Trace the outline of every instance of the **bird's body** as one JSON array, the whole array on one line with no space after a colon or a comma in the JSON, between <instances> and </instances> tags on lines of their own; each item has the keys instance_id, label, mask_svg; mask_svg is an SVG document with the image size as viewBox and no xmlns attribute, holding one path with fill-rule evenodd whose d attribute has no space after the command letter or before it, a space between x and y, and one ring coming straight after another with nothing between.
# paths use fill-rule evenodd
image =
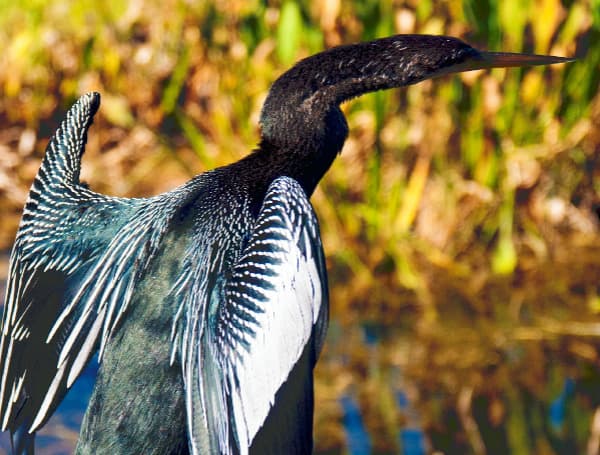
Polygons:
<instances>
[{"instance_id":1,"label":"bird's body","mask_svg":"<svg viewBox=\"0 0 600 455\"><path fill-rule=\"evenodd\" d=\"M176 360L176 368L171 367L172 349L182 349L176 338L185 337L185 331L203 330L193 324L209 324L205 331L216 330L218 322L209 315L219 309L211 308L215 298L209 294L219 291L236 265L242 263L239 258L251 240L249 234L256 222L266 190L257 199L242 181L227 180L227 172L216 171L204 175L194 192L197 198L177 215L177 221L162 241L156 260L146 272L131 303L132 313L124 322L105 352L97 384L84 423L78 449L82 453L97 453L97 447L105 447L110 453L131 453L139 449L144 453L187 453L185 417L184 381L181 375L181 361ZM325 333L327 308L324 300L320 315L310 314L305 351L296 358L292 366L305 372L296 376L308 382L287 392L285 402L291 405L295 399L294 412L277 420L280 430L286 425L299 434L295 440L300 446L296 453L308 453L311 446L311 426L306 424L302 430L296 423L312 419L312 371ZM193 358L195 343L186 356L190 364L183 369L192 375L188 381L192 384L198 381L194 374L202 372L196 367L198 360ZM222 369L220 365L208 367L211 362L218 362L212 351L202 352L205 367L201 370L207 373ZM198 445L199 453L212 453L217 443L207 444L211 437L207 434L201 438L207 446ZM276 181L285 192L289 191L288 185L296 185L295 192L301 189L290 180L284 178ZM204 377L203 382L214 384L210 389L220 387L220 378ZM215 409L222 410L230 405L215 396ZM121 422L116 432L104 431L116 421ZM255 453L281 453L276 444L267 452L260 450ZM206 315L196 321L190 320L194 314ZM319 265L325 279L322 256ZM320 292L327 294L326 280ZM313 215L306 204L306 215ZM277 254L276 248L269 247L269 251ZM208 340L202 346L212 346ZM316 291L310 290L311 300ZM314 324L319 325L312 335ZM184 442L178 448L176 441ZM291 440L287 432L287 445ZM206 279L195 280L199 275ZM174 420L180 424L170 425ZM126 362L127 368L120 368Z\"/></svg>"},{"instance_id":2,"label":"bird's body","mask_svg":"<svg viewBox=\"0 0 600 455\"><path fill-rule=\"evenodd\" d=\"M84 95L71 110L50 143L28 199L11 258L0 350L0 424L15 434L18 454L32 449L34 432L47 420L97 348L103 363L77 445L80 453L256 453L310 453L312 445L313 369L323 344L328 318L327 278L317 219L307 199L341 150L349 130L338 104L367 92L406 85L444 73L487 67L554 63L562 60L552 57L481 53L455 38L401 35L366 43L340 47L303 60L274 83L265 102L261 118L262 133L259 148L239 162L203 174L169 193L145 199L113 198L91 192L79 183L79 168L88 129L100 102L97 94Z\"/></svg>"}]
</instances>

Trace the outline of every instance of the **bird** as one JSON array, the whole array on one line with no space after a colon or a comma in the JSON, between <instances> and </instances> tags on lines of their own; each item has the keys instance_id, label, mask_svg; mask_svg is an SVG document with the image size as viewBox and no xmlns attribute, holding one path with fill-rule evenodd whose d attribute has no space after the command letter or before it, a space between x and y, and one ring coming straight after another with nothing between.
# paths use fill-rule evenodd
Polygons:
<instances>
[{"instance_id":1,"label":"bird","mask_svg":"<svg viewBox=\"0 0 600 455\"><path fill-rule=\"evenodd\" d=\"M314 400L313 371L324 343L329 318L327 273L318 220L309 200L316 187L342 150L349 129L340 104L369 92L402 87L447 74L486 68L555 64L573 60L565 57L480 51L453 36L397 35L366 42L335 47L301 60L272 83L260 115L260 142L248 155L234 163L201 174L169 192L146 198L119 198L96 193L80 181L80 168L88 133L100 105L99 93L88 93L76 100L50 141L26 201L11 255L0 339L0 427L10 431L14 454L33 453L35 433L46 423L78 376L97 352L101 365L79 437L76 453L223 454L311 453Z\"/></svg>"}]
</instances>

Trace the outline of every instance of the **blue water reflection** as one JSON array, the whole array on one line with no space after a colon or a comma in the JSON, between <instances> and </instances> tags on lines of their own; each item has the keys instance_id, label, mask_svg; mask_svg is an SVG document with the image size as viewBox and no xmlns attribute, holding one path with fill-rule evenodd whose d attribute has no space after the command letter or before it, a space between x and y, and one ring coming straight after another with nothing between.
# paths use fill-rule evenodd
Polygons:
<instances>
[{"instance_id":1,"label":"blue water reflection","mask_svg":"<svg viewBox=\"0 0 600 455\"><path fill-rule=\"evenodd\" d=\"M73 453L79 432L80 425L92 392L98 368L97 356L95 357L73 385L52 417L37 435L36 440L36 455L68 455ZM8 432L0 433L0 453L10 453L10 440Z\"/></svg>"},{"instance_id":2,"label":"blue water reflection","mask_svg":"<svg viewBox=\"0 0 600 455\"><path fill-rule=\"evenodd\" d=\"M343 395L340 400L344 412L343 419L343 423L346 436L348 451L349 455L363 455L371 453L371 443L362 418L360 409L354 398L350 395Z\"/></svg>"},{"instance_id":3,"label":"blue water reflection","mask_svg":"<svg viewBox=\"0 0 600 455\"><path fill-rule=\"evenodd\" d=\"M410 404L409 400L405 392L401 390L395 390L396 401L399 409L406 417L408 422L408 426L400 430L400 444L402 455L424 455L426 452L425 436L422 430L417 426L418 414Z\"/></svg>"}]
</instances>

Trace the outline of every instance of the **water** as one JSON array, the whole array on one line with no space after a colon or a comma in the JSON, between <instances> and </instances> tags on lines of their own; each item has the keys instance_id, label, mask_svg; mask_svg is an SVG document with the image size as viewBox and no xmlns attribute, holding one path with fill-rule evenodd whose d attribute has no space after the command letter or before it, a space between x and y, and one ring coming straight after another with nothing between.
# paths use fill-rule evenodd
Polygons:
<instances>
[{"instance_id":1,"label":"water","mask_svg":"<svg viewBox=\"0 0 600 455\"><path fill-rule=\"evenodd\" d=\"M98 367L97 360L93 359L69 391L55 413L38 433L36 437L36 455L67 455L73 453L79 432L80 426L93 388ZM0 433L0 453L10 453L10 440L7 432Z\"/></svg>"},{"instance_id":2,"label":"water","mask_svg":"<svg viewBox=\"0 0 600 455\"><path fill-rule=\"evenodd\" d=\"M444 408L442 394L426 399L428 405L437 403L438 411L443 411L437 419L431 423L432 415L426 416L432 432L423 432L423 416L413 401L414 385L404 379L398 366L386 366L379 343L364 337L365 344L361 347L346 343L344 347L338 346L334 336L329 351L324 354L322 373L326 378L331 370L342 376L354 368L350 363L340 368L336 350L351 347L369 352L369 367L365 382L350 381L339 396L320 393L317 386L317 414L327 413L324 409L329 401L340 411L335 415L325 416L331 425L339 427L342 436L332 443L324 437L316 439L316 453L357 455L391 453L407 455L423 455L431 452L432 446L442 453L472 453L467 438L475 436L464 433L465 422L451 412L452 406ZM502 453L510 453L520 446L519 453L537 453L535 441L543 438L547 441L545 453L580 453L584 443L577 441L577 433L583 432L583 442L587 437L587 424L577 429L587 405L577 407L577 401L589 396L584 393L583 387L570 377L562 379L563 385L554 396L542 399L531 396L524 388L514 387L506 392L522 398L520 403L505 401L505 405L515 408L504 410L510 415L499 423L489 417L491 406L481 397L474 397L470 404L471 414L480 442L490 449L487 453L501 453L496 450L502 448ZM95 358L70 390L55 414L37 435L36 453L42 455L59 455L73 453L79 429L93 386L98 366ZM382 428L382 421L387 421L384 409L398 417L393 428ZM5 432L0 437L0 453L8 453L11 444ZM373 381L381 381L373 394ZM515 437L515 424L523 434ZM521 415L514 410L521 406ZM385 388L392 392L387 395Z\"/></svg>"},{"instance_id":3,"label":"water","mask_svg":"<svg viewBox=\"0 0 600 455\"><path fill-rule=\"evenodd\" d=\"M527 339L522 344L511 341L496 360L479 340L497 339L498 327L447 326L444 331L423 336L413 328L417 325L408 313L402 319L389 315L387 325L350 323L332 319L327 342L316 372L315 435L315 453L356 455L397 453L405 455L422 455L434 451L447 454L477 453L482 447L489 453L550 454L584 453L589 442L599 437L600 428L596 428L591 416L600 409L599 374L593 363L581 359L593 357L594 342L581 337L563 338L561 342ZM36 452L40 455L71 454L75 447L80 425L92 390L98 366L95 358L70 390L54 415L38 434ZM0 254L0 294L4 294L7 256ZM0 453L8 453L10 446L8 435L4 432L0 437Z\"/></svg>"}]
</instances>

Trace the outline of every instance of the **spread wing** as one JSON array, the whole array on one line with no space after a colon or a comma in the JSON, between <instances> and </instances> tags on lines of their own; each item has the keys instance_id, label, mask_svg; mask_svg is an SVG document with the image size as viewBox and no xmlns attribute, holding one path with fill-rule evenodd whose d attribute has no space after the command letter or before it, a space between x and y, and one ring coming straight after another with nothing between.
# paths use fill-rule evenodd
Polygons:
<instances>
[{"instance_id":1,"label":"spread wing","mask_svg":"<svg viewBox=\"0 0 600 455\"><path fill-rule=\"evenodd\" d=\"M290 373L301 359L311 364L305 370L311 385L310 395L299 399L311 400L309 422L291 422L291 428L307 424L312 431L312 371L323 342L328 318L328 296L326 270L317 219L302 188L293 178L277 178L270 186L249 239L238 260L229 273L213 277L204 318L189 314L182 350L182 358L191 448L195 452L246 453L274 405L277 393L287 381L291 381ZM292 408L301 403L285 403ZM289 434L290 442L296 436Z\"/></svg>"},{"instance_id":2,"label":"spread wing","mask_svg":"<svg viewBox=\"0 0 600 455\"><path fill-rule=\"evenodd\" d=\"M30 191L10 259L9 273L0 339L0 424L2 430L33 432L47 420L100 344L103 348L131 299L134 285L155 253L172 215L185 195L181 191L150 199L127 199L111 198L91 192L79 183L80 163L86 141L87 131L99 106L99 94L93 93L82 96L71 109L48 145L44 159Z\"/></svg>"}]
</instances>

